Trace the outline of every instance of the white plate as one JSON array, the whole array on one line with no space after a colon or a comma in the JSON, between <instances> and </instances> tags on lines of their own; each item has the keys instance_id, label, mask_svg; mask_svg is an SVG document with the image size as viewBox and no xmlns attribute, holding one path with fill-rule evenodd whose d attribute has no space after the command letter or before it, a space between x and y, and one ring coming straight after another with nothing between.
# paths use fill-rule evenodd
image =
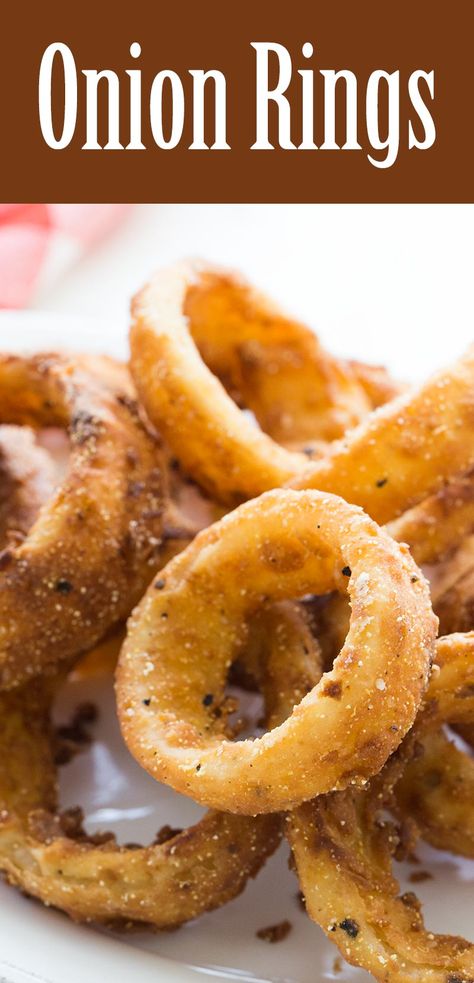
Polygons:
<instances>
[{"instance_id":1,"label":"white plate","mask_svg":"<svg viewBox=\"0 0 474 983\"><path fill-rule=\"evenodd\" d=\"M298 885L287 866L287 850L283 847L238 900L175 932L156 935L142 934L120 937L72 924L66 917L26 899L4 885L0 885L0 983L102 983L103 977L114 979L114 983L199 983L236 980L282 983L322 983L333 979L342 983L368 983L369 976L344 964L341 971L334 969L338 952L300 910L296 900ZM156 784L134 763L121 741L114 714L111 684L106 681L70 684L63 702L72 706L90 696L101 708L94 745L62 770L61 798L63 806L81 804L86 812L88 830L114 829L120 841L150 840L162 824L185 825L200 816L200 810L189 801ZM123 354L126 349L125 322L117 323L26 313L4 313L0 315L0 349L51 349L59 346ZM424 848L419 851L423 869L429 869L434 878L417 886L430 929L464 935L474 941L472 897L474 865ZM256 930L285 920L292 922L292 931L286 940L272 946L256 938ZM398 869L403 889L408 889L410 868Z\"/></svg>"}]
</instances>

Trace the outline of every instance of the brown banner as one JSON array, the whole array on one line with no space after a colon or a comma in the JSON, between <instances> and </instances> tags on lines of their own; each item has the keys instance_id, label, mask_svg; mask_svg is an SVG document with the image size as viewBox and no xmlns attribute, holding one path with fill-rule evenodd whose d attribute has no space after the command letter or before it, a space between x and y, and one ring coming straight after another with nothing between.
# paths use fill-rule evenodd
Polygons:
<instances>
[{"instance_id":1,"label":"brown banner","mask_svg":"<svg viewBox=\"0 0 474 983\"><path fill-rule=\"evenodd\" d=\"M324 3L295 0L284 4L262 0L227 3L217 0L126 3L83 0L79 3L4 4L2 10L2 55L0 63L3 201L356 202L473 202L474 92L472 45L474 17L472 0L328 0Z\"/></svg>"}]
</instances>

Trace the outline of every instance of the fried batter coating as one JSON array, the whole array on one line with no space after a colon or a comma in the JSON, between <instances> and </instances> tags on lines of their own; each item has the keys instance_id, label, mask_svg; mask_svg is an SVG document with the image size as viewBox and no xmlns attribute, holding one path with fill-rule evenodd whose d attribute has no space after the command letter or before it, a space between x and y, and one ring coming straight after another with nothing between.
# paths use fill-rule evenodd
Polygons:
<instances>
[{"instance_id":1,"label":"fried batter coating","mask_svg":"<svg viewBox=\"0 0 474 983\"><path fill-rule=\"evenodd\" d=\"M418 743L416 756L407 766L396 791L398 806L402 813L413 818L423 839L436 848L474 859L474 759L463 750L458 747L440 730L427 733Z\"/></svg>"},{"instance_id":2,"label":"fried batter coating","mask_svg":"<svg viewBox=\"0 0 474 983\"><path fill-rule=\"evenodd\" d=\"M446 634L458 631L469 631L474 629L474 535L471 535L462 542L454 555L434 570L432 591L433 603L440 620L441 631Z\"/></svg>"},{"instance_id":3,"label":"fried batter coating","mask_svg":"<svg viewBox=\"0 0 474 983\"><path fill-rule=\"evenodd\" d=\"M141 423L127 370L111 359L80 356L39 355L28 358L5 355L0 357L0 420L35 427L55 426L67 429L72 447L68 471L50 500L45 503L24 541L10 546L2 554L0 566L0 687L8 687L19 684L30 676L88 649L128 614L145 589L160 555L163 519L163 480L158 445Z\"/></svg>"},{"instance_id":4,"label":"fried batter coating","mask_svg":"<svg viewBox=\"0 0 474 983\"><path fill-rule=\"evenodd\" d=\"M352 790L320 797L302 806L289 816L286 826L308 912L340 950L346 960L369 971L381 983L467 983L474 979L474 946L464 939L430 933L425 929L418 901L412 893L399 896L399 886L391 871L391 859L399 844L399 834L395 826L384 817L384 809L393 805L393 791L402 776L416 744L411 734L401 750L364 791ZM466 636L459 635L438 641L438 658L441 671L433 674L427 696L426 707L415 730L436 727L444 719L472 719L474 696L462 697L467 659L472 662L474 635Z\"/></svg>"},{"instance_id":5,"label":"fried batter coating","mask_svg":"<svg viewBox=\"0 0 474 983\"><path fill-rule=\"evenodd\" d=\"M324 458L308 466L305 472L290 483L296 488L316 488L334 493L361 506L379 523L386 523L430 495L436 493L452 477L468 472L474 465L474 346L462 358L448 369L441 371L417 390L402 395L369 415L359 426L334 445Z\"/></svg>"},{"instance_id":6,"label":"fried batter coating","mask_svg":"<svg viewBox=\"0 0 474 983\"><path fill-rule=\"evenodd\" d=\"M135 298L132 307L133 320L130 337L131 369L139 395L153 424L160 430L191 476L217 500L233 505L280 485L305 468L308 457L286 450L282 444L332 440L363 418L372 406L352 367L324 352L312 330L282 315L272 304L235 276L197 264L185 263L159 273ZM263 429L259 430L239 410L218 380L222 381L241 404L252 410Z\"/></svg>"},{"instance_id":7,"label":"fried batter coating","mask_svg":"<svg viewBox=\"0 0 474 983\"><path fill-rule=\"evenodd\" d=\"M422 836L435 847L474 858L474 761L471 755L455 745L440 728L443 724L458 725L462 731L466 727L471 729L474 722L474 632L453 634L438 640L435 670L428 690L425 709L416 728L416 753L405 769L402 777L396 788L396 800L403 813L414 818Z\"/></svg>"},{"instance_id":8,"label":"fried batter coating","mask_svg":"<svg viewBox=\"0 0 474 983\"><path fill-rule=\"evenodd\" d=\"M229 900L242 890L248 877L254 876L268 855L274 851L279 839L279 822L274 817L252 818L210 813L198 824L162 843L135 849L118 846L112 836L106 836L101 843L87 838L81 829L56 812L56 773L48 715L50 696L44 693L44 681L36 680L23 687L1 694L0 737L2 750L0 769L0 866L11 882L47 904L60 908L76 920L112 923L125 920L161 928L173 927Z\"/></svg>"},{"instance_id":9,"label":"fried batter coating","mask_svg":"<svg viewBox=\"0 0 474 983\"><path fill-rule=\"evenodd\" d=\"M109 833L87 838L76 813L57 813L56 767L54 761L55 743L49 720L50 707L55 688L54 681L35 680L23 687L0 694L0 866L11 883L46 903L62 909L76 920L111 923L140 923L143 927L171 928L223 904L239 894L280 842L281 828L279 816L245 817L209 811L198 824L181 832L164 830L148 848L119 846ZM274 727L292 710L294 704L320 675L318 648L311 635L303 613L293 605L284 603L262 611L253 622L248 651L243 653L248 670L263 682L268 726ZM288 674L285 656L289 649L293 654L293 668Z\"/></svg>"},{"instance_id":10,"label":"fried batter coating","mask_svg":"<svg viewBox=\"0 0 474 983\"><path fill-rule=\"evenodd\" d=\"M413 723L426 683L438 624L432 613L426 582L408 554L359 509L331 495L277 489L243 505L197 536L191 545L161 572L132 616L118 668L117 689L120 721L126 742L136 758L154 777L210 806L251 814L290 808L311 796L352 784L360 785L378 771ZM352 605L351 623L345 644L333 667L279 728L253 741L230 742L202 698L209 692L221 699L227 673L245 636L247 619L265 602L334 590L348 590Z\"/></svg>"},{"instance_id":11,"label":"fried batter coating","mask_svg":"<svg viewBox=\"0 0 474 983\"><path fill-rule=\"evenodd\" d=\"M415 392L402 395L365 418L370 405L385 398L379 382L379 397L366 395L371 382L369 368L365 389L355 370L323 352L311 331L285 318L235 278L189 263L157 274L135 299L132 307L131 366L140 396L153 423L162 431L192 477L218 499L232 505L287 482L298 488L311 487L331 491L363 507L379 522L386 522L441 488L448 478L468 470L474 463L474 350ZM289 452L281 444L308 441L322 440L326 450L317 462L309 466L303 455ZM218 380L218 376L241 403L252 409L267 434L257 429L239 411ZM327 442L341 436L356 422L360 424L327 453Z\"/></svg>"},{"instance_id":12,"label":"fried batter coating","mask_svg":"<svg viewBox=\"0 0 474 983\"><path fill-rule=\"evenodd\" d=\"M467 536L474 532L474 473L471 469L467 474L456 477L441 488L436 494L429 497L387 525L387 531L399 542L409 543L414 560L418 565L433 564L443 561L451 555Z\"/></svg>"},{"instance_id":13,"label":"fried batter coating","mask_svg":"<svg viewBox=\"0 0 474 983\"><path fill-rule=\"evenodd\" d=\"M397 541L408 545L415 562L420 565L432 565L429 574L434 610L440 621L440 633L466 632L474 628L474 538L471 534L474 521L474 475L470 472L451 481L438 492L385 526L386 531ZM350 612L346 597L334 594L323 598L314 598L311 607L315 629L323 649L325 666L330 666L341 649L348 629Z\"/></svg>"},{"instance_id":14,"label":"fried batter coating","mask_svg":"<svg viewBox=\"0 0 474 983\"><path fill-rule=\"evenodd\" d=\"M357 424L371 409L372 403L366 395L366 386L358 383L355 370L323 349L314 332L304 325L286 316L269 300L250 286L242 277L224 270L195 264L194 269L194 282L189 285L184 301L183 312L188 321L189 331L206 365L222 382L238 403L253 411L262 429L279 443L288 446L309 441L332 441Z\"/></svg>"}]
</instances>

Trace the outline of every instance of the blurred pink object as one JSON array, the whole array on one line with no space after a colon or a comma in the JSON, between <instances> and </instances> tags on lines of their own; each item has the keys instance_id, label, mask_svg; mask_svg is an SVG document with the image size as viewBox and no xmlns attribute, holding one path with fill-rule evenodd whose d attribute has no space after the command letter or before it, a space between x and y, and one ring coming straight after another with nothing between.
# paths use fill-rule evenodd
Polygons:
<instances>
[{"instance_id":1,"label":"blurred pink object","mask_svg":"<svg viewBox=\"0 0 474 983\"><path fill-rule=\"evenodd\" d=\"M17 308L27 305L35 292L55 280L97 242L109 233L120 223L130 206L123 204L0 204L0 308Z\"/></svg>"}]
</instances>

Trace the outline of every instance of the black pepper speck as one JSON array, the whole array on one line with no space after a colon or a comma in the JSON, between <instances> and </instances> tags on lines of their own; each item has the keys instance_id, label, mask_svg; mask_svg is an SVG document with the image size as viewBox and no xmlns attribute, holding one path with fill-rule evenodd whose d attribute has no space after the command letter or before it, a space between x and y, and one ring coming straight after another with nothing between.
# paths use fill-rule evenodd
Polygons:
<instances>
[{"instance_id":1,"label":"black pepper speck","mask_svg":"<svg viewBox=\"0 0 474 983\"><path fill-rule=\"evenodd\" d=\"M358 923L354 919L350 918L345 918L339 923L339 927L351 937L355 939L358 935L360 930Z\"/></svg>"},{"instance_id":2,"label":"black pepper speck","mask_svg":"<svg viewBox=\"0 0 474 983\"><path fill-rule=\"evenodd\" d=\"M56 582L55 589L58 593L65 595L70 594L73 590L73 586L67 579L61 579Z\"/></svg>"}]
</instances>

